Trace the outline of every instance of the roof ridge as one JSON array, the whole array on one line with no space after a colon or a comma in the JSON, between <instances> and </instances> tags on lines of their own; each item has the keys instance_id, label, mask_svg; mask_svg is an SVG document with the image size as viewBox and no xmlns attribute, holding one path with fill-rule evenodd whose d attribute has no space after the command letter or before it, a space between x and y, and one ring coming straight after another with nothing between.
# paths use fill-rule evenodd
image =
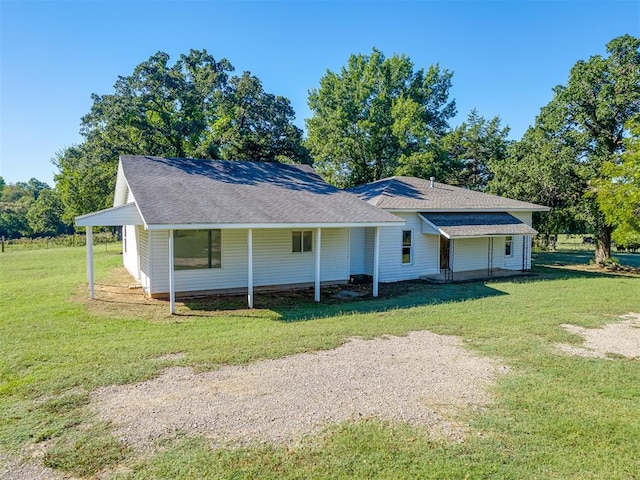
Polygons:
<instances>
[{"instance_id":1,"label":"roof ridge","mask_svg":"<svg viewBox=\"0 0 640 480\"><path fill-rule=\"evenodd\" d=\"M384 179L382 180L386 180L386 182L385 186L382 191L378 197L387 196L387 189L388 189L392 179L393 181L395 178L395 176L390 178ZM376 203L376 207L377 206L380 200L379 199Z\"/></svg>"}]
</instances>

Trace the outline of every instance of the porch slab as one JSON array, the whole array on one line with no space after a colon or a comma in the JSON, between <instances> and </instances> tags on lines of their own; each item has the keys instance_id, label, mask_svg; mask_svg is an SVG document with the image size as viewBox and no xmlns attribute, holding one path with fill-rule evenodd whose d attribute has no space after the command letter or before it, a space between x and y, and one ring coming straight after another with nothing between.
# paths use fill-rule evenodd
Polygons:
<instances>
[{"instance_id":1,"label":"porch slab","mask_svg":"<svg viewBox=\"0 0 640 480\"><path fill-rule=\"evenodd\" d=\"M448 283L460 283L482 281L490 280L498 278L507 278L531 276L535 276L536 274L529 271L518 271L494 268L490 274L487 269L475 270L459 272L455 272L448 274L448 278L444 271L439 274L422 276L421 275L420 279L427 282L439 284Z\"/></svg>"}]
</instances>

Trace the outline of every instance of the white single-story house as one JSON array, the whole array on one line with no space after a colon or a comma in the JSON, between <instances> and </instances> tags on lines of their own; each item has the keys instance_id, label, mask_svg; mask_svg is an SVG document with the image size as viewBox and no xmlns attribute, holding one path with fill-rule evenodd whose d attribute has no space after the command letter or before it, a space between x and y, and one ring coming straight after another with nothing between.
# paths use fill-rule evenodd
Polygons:
<instances>
[{"instance_id":1,"label":"white single-story house","mask_svg":"<svg viewBox=\"0 0 640 480\"><path fill-rule=\"evenodd\" d=\"M254 289L279 287L314 286L316 302L320 300L320 285L348 282L353 275L370 275L373 280L373 295L378 296L378 283L405 280L446 273L448 277L456 272L484 269L526 270L530 264L531 213L548 209L544 207L410 177L393 177L345 191L327 184L310 166L260 162L183 159L142 156L120 156L113 207L76 218L76 225L87 227L87 260L90 295L94 298L92 232L94 226L123 226L123 264L141 286L145 294L154 297L169 297L171 313L175 310L175 295L243 291L247 293L249 308L253 307Z\"/></svg>"},{"instance_id":2,"label":"white single-story house","mask_svg":"<svg viewBox=\"0 0 640 480\"><path fill-rule=\"evenodd\" d=\"M531 266L531 237L537 233L532 227L532 211L549 211L548 207L502 197L413 177L391 177L348 190L363 200L404 220L404 225L388 227L380 230L379 282L390 282L427 277L441 277L447 280L453 280L457 272L476 272L478 276L491 276L494 270L527 271ZM365 238L351 243L351 262L352 274L359 273L372 274L371 264L367 261L366 250L356 246L361 243L370 244L373 233L366 228L359 231L352 231L352 240L359 235Z\"/></svg>"}]
</instances>

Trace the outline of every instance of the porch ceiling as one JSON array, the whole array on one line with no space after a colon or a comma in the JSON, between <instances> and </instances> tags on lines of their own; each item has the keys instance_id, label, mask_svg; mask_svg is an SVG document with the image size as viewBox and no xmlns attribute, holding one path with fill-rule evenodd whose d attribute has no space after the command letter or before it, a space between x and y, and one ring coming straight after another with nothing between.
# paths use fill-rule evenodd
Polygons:
<instances>
[{"instance_id":1,"label":"porch ceiling","mask_svg":"<svg viewBox=\"0 0 640 480\"><path fill-rule=\"evenodd\" d=\"M76 226L111 226L134 225L144 225L144 222L135 203L127 203L127 204L106 209L76 217Z\"/></svg>"}]
</instances>

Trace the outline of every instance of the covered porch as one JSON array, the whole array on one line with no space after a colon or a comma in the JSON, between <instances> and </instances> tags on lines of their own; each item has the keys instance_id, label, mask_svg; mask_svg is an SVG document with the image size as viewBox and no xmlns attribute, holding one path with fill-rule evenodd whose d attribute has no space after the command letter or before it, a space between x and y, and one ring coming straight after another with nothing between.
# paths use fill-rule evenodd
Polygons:
<instances>
[{"instance_id":1,"label":"covered porch","mask_svg":"<svg viewBox=\"0 0 640 480\"><path fill-rule=\"evenodd\" d=\"M464 282L495 278L501 278L526 275L530 268L531 236L538 232L521 220L506 212L458 212L454 213L423 213L419 214L423 224L423 233L440 235L439 252L440 269L438 274L428 275L422 278L436 283L453 282Z\"/></svg>"},{"instance_id":2,"label":"covered porch","mask_svg":"<svg viewBox=\"0 0 640 480\"><path fill-rule=\"evenodd\" d=\"M153 251L155 257L138 259L138 271L142 262L152 282L163 284L166 276L166 286L156 287L162 289L149 293L151 297L168 299L170 314L175 313L176 297L221 293L245 293L248 308L254 308L255 292L276 290L280 284L284 291L297 287L313 287L315 302L321 301L321 288L336 282L325 281L325 273L329 267L325 262L332 251L336 251L335 235L329 235L337 229L345 231L343 251L348 251L348 228L354 224L339 224L243 225L239 228L235 225L170 225L146 225L139 214L135 202L81 216L76 219L76 225L86 227L87 243L87 281L91 300L96 298L93 262L93 227L136 225L140 227L145 253ZM236 232L228 238L237 242L233 251L229 248L227 257L219 245L217 267L214 273L218 276L215 284L209 284L202 274L211 273L212 256L209 252L209 271L184 269L183 260L176 250L176 233L198 230L210 231L214 227L224 238L230 232ZM264 259L269 256L271 264L279 261L278 251L288 250L291 257L306 258L304 269L307 280L302 282L292 282L291 268L285 260L277 268L269 268ZM264 232L311 233L313 241L299 246L299 253L291 254L291 235L265 247ZM379 224L366 223L364 227L372 227L374 234L372 249L373 267L372 296L378 296L379 248ZM189 288L188 276L193 277L189 272L195 272L199 279L198 288ZM346 282L349 277L349 260L340 262L345 271L343 277ZM265 269L273 283L265 282ZM269 238L279 237L269 234ZM183 268L178 270L177 263Z\"/></svg>"},{"instance_id":3,"label":"covered porch","mask_svg":"<svg viewBox=\"0 0 640 480\"><path fill-rule=\"evenodd\" d=\"M438 274L422 276L420 279L427 282L436 284L453 283L464 283L482 281L504 278L524 277L534 275L529 271L508 270L497 268L493 270L490 276L487 269L474 270L457 272L455 273L442 271Z\"/></svg>"}]
</instances>

